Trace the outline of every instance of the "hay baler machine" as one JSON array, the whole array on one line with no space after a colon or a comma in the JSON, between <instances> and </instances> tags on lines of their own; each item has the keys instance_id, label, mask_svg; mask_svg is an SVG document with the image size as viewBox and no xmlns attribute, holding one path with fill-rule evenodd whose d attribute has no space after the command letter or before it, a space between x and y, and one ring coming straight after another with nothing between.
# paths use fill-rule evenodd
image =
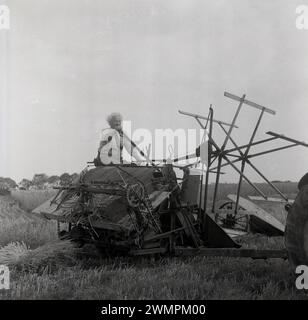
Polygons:
<instances>
[{"instance_id":1,"label":"hay baler machine","mask_svg":"<svg viewBox=\"0 0 308 320\"><path fill-rule=\"evenodd\" d=\"M240 103L230 124L213 118L214 111L211 105L207 117L182 111L180 113L193 118L197 121L206 134L202 143L193 153L170 161L147 159L146 165L142 166L131 164L93 166L91 162L75 183L61 188L56 196L33 211L41 216L58 221L59 235L62 239L68 238L79 244L92 243L102 252L109 255L115 254L136 255L170 254L175 256L188 255L224 256L262 258L287 258L287 251L282 249L243 249L236 241L237 237L253 232L261 233L270 236L284 236L285 225L256 203L256 201L280 201L287 209L293 209L292 201L273 184L251 161L256 157L300 145L307 147L306 143L272 132L267 132L268 137L261 140L254 140L264 114L274 115L275 111L245 99L245 94L241 97L225 92L225 96ZM233 130L238 128L236 124L240 111L244 105L259 110L260 114L247 144L239 146L232 136ZM222 167L231 166L239 176L236 194L228 195L229 200L219 204L218 197ZM300 261L308 261L308 243L303 236L294 240L294 219L292 219L292 228L288 227L289 216L287 222L287 248L293 264L298 261L296 257L301 256ZM246 165L252 168L282 199L271 199L244 174ZM252 147L275 140L283 140L289 143L286 145L251 154ZM248 199L241 197L241 190L243 179L260 195ZM217 125L223 130L225 137L221 146L214 140L213 125ZM209 197L210 175L214 176L215 182L211 199ZM204 168L197 174L192 167L200 163ZM174 168L183 169L183 174L180 179L176 174ZM193 163L181 165L181 160L194 159ZM68 227L64 230L60 229L63 224ZM296 241L297 251L292 250ZM235 165L240 162L240 169ZM227 147L231 142L233 147Z\"/></svg>"}]
</instances>

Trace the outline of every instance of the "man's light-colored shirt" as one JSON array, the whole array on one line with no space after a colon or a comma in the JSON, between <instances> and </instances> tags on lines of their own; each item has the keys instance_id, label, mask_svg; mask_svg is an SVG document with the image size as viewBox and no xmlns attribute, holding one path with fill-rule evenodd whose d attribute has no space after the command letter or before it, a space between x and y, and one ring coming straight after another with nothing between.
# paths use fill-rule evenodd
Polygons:
<instances>
[{"instance_id":1,"label":"man's light-colored shirt","mask_svg":"<svg viewBox=\"0 0 308 320\"><path fill-rule=\"evenodd\" d=\"M138 152L136 148L137 147L133 147L131 141L127 138L125 134L121 134L116 130L111 128L107 128L102 130L101 135L99 149L101 162L106 165L111 164L119 164L123 163L122 156L122 150L123 148L139 162L143 161Z\"/></svg>"}]
</instances>

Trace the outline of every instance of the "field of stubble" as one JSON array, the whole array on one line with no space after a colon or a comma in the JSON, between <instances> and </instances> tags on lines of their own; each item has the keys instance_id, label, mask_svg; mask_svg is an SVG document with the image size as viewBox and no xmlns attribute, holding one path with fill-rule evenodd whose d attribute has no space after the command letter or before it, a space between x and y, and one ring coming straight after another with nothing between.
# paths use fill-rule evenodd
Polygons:
<instances>
[{"instance_id":1,"label":"field of stubble","mask_svg":"<svg viewBox=\"0 0 308 320\"><path fill-rule=\"evenodd\" d=\"M137 259L127 258L105 259L97 257L96 252L93 248L88 247L81 249L74 248L71 244L57 241L56 224L52 221L46 221L32 216L29 211L50 197L52 193L45 191L14 191L11 196L1 196L0 201L0 263L9 265L11 273L10 290L0 290L0 299L205 299L307 299L307 294L296 289L294 284L295 276L287 261L279 259L255 260L244 258L207 258L203 257L183 258ZM271 238L259 235L251 235L244 239L239 239L244 247L263 248L283 248L283 237ZM284 193L296 194L296 184L288 183L280 186ZM221 191L220 198L224 199L226 194L233 192L234 185L225 185ZM246 186L247 193L254 193Z\"/></svg>"}]
</instances>

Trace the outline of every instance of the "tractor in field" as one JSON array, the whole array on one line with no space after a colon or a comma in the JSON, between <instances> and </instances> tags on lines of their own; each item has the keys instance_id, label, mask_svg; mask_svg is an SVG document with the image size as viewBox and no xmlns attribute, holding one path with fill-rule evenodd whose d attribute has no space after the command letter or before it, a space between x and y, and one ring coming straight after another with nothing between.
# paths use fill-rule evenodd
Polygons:
<instances>
[{"instance_id":1,"label":"tractor in field","mask_svg":"<svg viewBox=\"0 0 308 320\"><path fill-rule=\"evenodd\" d=\"M267 138L256 141L255 137L262 118L266 113L274 115L275 111L245 99L245 94L241 97L225 92L226 97L239 102L237 109L231 123L215 120L211 106L207 117L182 111L179 112L196 120L207 133L206 153L201 151L199 146L194 153L171 161L147 159L145 165L128 164L108 165L97 165L91 161L75 182L60 188L56 196L34 210L33 213L49 219L58 220L58 234L61 239L70 239L80 246L89 243L94 244L103 255L171 255L175 256L196 255L262 258L288 258L295 265L308 263L308 184L304 178L300 186L300 191L294 203L271 182L264 175L252 162L252 158L280 150L300 145L307 147L307 144L274 132L267 132ZM249 106L259 110L260 114L248 143L244 145L237 145L231 134L237 127L236 122L242 106ZM261 233L270 236L285 236L286 250L258 249L241 248L236 239L252 232ZM217 200L222 167L231 166L239 176L237 193L228 195L228 201L219 204ZM256 201L277 201L283 204L288 212L286 231L284 224L256 203ZM245 166L252 168L276 193L281 199L272 199L263 193L255 184L251 182L245 173ZM275 140L285 141L290 144L255 153L251 153L252 147ZM241 197L241 190L243 179L260 195L249 199ZM195 158L194 164L204 162L207 166L206 170L195 173L192 165L179 165L181 159ZM226 135L222 146L214 140L213 125L218 125ZM213 196L209 202L209 178L212 174L215 180ZM175 168L182 170L182 177L176 176ZM237 161L241 164L240 169L236 165ZM232 147L227 146L231 141Z\"/></svg>"}]
</instances>

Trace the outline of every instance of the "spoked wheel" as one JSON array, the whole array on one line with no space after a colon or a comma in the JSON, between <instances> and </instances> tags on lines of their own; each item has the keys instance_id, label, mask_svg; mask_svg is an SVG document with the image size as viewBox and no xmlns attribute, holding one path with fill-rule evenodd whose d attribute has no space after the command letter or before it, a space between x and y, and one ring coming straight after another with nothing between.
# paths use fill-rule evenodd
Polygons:
<instances>
[{"instance_id":1,"label":"spoked wheel","mask_svg":"<svg viewBox=\"0 0 308 320\"><path fill-rule=\"evenodd\" d=\"M226 202L219 207L219 209L225 209L234 210L235 208L235 203L233 201L229 201L227 202ZM241 209L241 207L238 208Z\"/></svg>"},{"instance_id":2,"label":"spoked wheel","mask_svg":"<svg viewBox=\"0 0 308 320\"><path fill-rule=\"evenodd\" d=\"M215 222L219 225L224 228L228 228L233 229L247 231L249 230L249 216L246 214L240 213L234 214L235 207L235 203L231 201L223 204L219 207L220 211L222 209L226 210L226 212L219 212L215 214ZM243 210L242 206L237 209Z\"/></svg>"},{"instance_id":3,"label":"spoked wheel","mask_svg":"<svg viewBox=\"0 0 308 320\"><path fill-rule=\"evenodd\" d=\"M285 238L285 243L291 265L295 267L299 265L308 265L308 185L304 185L300 190L293 204L289 209L286 223Z\"/></svg>"},{"instance_id":4,"label":"spoked wheel","mask_svg":"<svg viewBox=\"0 0 308 320\"><path fill-rule=\"evenodd\" d=\"M134 208L138 207L145 196L145 191L144 186L140 183L139 182L135 184L129 186L127 190L127 200L130 206Z\"/></svg>"}]
</instances>

